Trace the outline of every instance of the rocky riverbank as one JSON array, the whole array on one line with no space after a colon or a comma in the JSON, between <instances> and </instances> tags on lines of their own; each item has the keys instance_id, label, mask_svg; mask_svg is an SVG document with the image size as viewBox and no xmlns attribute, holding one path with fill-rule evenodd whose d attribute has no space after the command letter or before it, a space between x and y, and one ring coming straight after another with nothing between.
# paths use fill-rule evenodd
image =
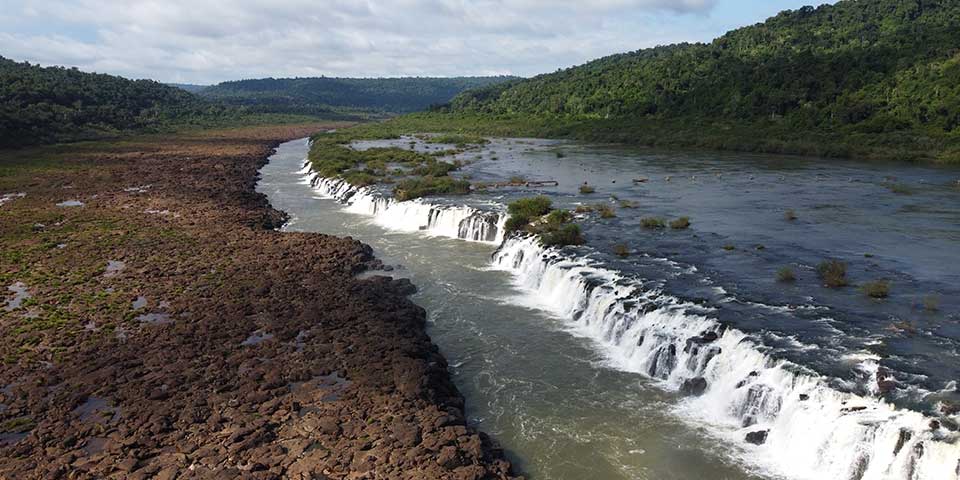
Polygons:
<instances>
[{"instance_id":1,"label":"rocky riverbank","mask_svg":"<svg viewBox=\"0 0 960 480\"><path fill-rule=\"evenodd\" d=\"M465 424L463 399L449 378L446 363L425 332L425 312L406 298L414 286L384 277L357 278L356 273L380 267L369 247L349 238L275 231L285 218L254 191L257 172L277 144L332 126L318 125L262 127L49 148L0 154L0 289L0 356L0 478L511 478L510 465L489 439Z\"/></svg>"}]
</instances>

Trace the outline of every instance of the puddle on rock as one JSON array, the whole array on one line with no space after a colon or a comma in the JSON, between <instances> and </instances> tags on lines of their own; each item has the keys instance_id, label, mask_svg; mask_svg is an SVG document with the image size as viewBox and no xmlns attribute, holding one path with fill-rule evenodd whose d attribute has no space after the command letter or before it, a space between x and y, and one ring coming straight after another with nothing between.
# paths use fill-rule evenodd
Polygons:
<instances>
[{"instance_id":1,"label":"puddle on rock","mask_svg":"<svg viewBox=\"0 0 960 480\"><path fill-rule=\"evenodd\" d=\"M13 445L17 443L26 438L29 434L29 432L25 433L0 433L0 446L6 446Z\"/></svg>"},{"instance_id":2,"label":"puddle on rock","mask_svg":"<svg viewBox=\"0 0 960 480\"><path fill-rule=\"evenodd\" d=\"M307 332L301 329L298 333L295 339L294 344L296 351L301 352L304 350L305 344L305 340L310 336Z\"/></svg>"},{"instance_id":3,"label":"puddle on rock","mask_svg":"<svg viewBox=\"0 0 960 480\"><path fill-rule=\"evenodd\" d=\"M146 193L151 186L152 188L152 185L147 184L149 185L144 185L132 187L124 188L123 191L129 193Z\"/></svg>"},{"instance_id":4,"label":"puddle on rock","mask_svg":"<svg viewBox=\"0 0 960 480\"><path fill-rule=\"evenodd\" d=\"M146 297L141 295L136 298L132 303L132 308L135 310L139 310L147 306L147 301Z\"/></svg>"},{"instance_id":5,"label":"puddle on rock","mask_svg":"<svg viewBox=\"0 0 960 480\"><path fill-rule=\"evenodd\" d=\"M22 198L26 196L26 193L19 192L21 193L15 193L3 194L0 198L0 207L6 203L18 198Z\"/></svg>"},{"instance_id":6,"label":"puddle on rock","mask_svg":"<svg viewBox=\"0 0 960 480\"><path fill-rule=\"evenodd\" d=\"M102 437L90 437L86 442L82 449L86 455L90 456L95 455L101 453L105 450L108 443L109 439Z\"/></svg>"},{"instance_id":7,"label":"puddle on rock","mask_svg":"<svg viewBox=\"0 0 960 480\"><path fill-rule=\"evenodd\" d=\"M17 282L7 287L7 290L14 294L13 298L7 301L3 309L8 312L20 308L23 301L30 298L31 296L27 289L27 285L21 282Z\"/></svg>"},{"instance_id":8,"label":"puddle on rock","mask_svg":"<svg viewBox=\"0 0 960 480\"><path fill-rule=\"evenodd\" d=\"M125 269L125 262L119 261L109 260L104 275L106 277L111 277L116 276L120 272Z\"/></svg>"},{"instance_id":9,"label":"puddle on rock","mask_svg":"<svg viewBox=\"0 0 960 480\"><path fill-rule=\"evenodd\" d=\"M157 325L161 325L171 323L173 321L170 315L165 313L151 313L147 314L143 314L136 317L136 320L142 323L145 323Z\"/></svg>"},{"instance_id":10,"label":"puddle on rock","mask_svg":"<svg viewBox=\"0 0 960 480\"><path fill-rule=\"evenodd\" d=\"M291 393L305 397L306 400L319 403L328 402L333 402L339 400L343 390L350 386L352 382L340 376L337 371L329 375L318 376L306 381L296 382L292 382L288 384Z\"/></svg>"},{"instance_id":11,"label":"puddle on rock","mask_svg":"<svg viewBox=\"0 0 960 480\"><path fill-rule=\"evenodd\" d=\"M267 333L262 332L261 330L257 330L241 343L242 347L243 346L257 345L267 340L273 339L273 334Z\"/></svg>"},{"instance_id":12,"label":"puddle on rock","mask_svg":"<svg viewBox=\"0 0 960 480\"><path fill-rule=\"evenodd\" d=\"M120 418L120 409L115 407L110 406L106 400L102 398L90 396L85 402L74 409L73 414L78 415L81 421L105 424L108 423L113 423Z\"/></svg>"},{"instance_id":13,"label":"puddle on rock","mask_svg":"<svg viewBox=\"0 0 960 480\"><path fill-rule=\"evenodd\" d=\"M78 200L73 199L75 200L69 200L62 202L56 204L57 207L80 207L84 206L84 203Z\"/></svg>"}]
</instances>

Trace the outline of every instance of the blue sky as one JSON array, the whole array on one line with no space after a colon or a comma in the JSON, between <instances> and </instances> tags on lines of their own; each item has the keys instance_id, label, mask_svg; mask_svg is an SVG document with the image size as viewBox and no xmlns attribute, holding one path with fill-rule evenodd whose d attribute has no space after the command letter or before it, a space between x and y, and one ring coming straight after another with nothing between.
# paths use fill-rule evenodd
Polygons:
<instances>
[{"instance_id":1,"label":"blue sky","mask_svg":"<svg viewBox=\"0 0 960 480\"><path fill-rule=\"evenodd\" d=\"M780 11L823 2L785 0L253 0L5 0L0 15L0 55L20 61L52 65L76 66L84 70L171 82L209 83L242 78L301 76L442 76L508 74L528 76L578 64L605 55L683 41L709 41L730 29L757 23Z\"/></svg>"}]
</instances>

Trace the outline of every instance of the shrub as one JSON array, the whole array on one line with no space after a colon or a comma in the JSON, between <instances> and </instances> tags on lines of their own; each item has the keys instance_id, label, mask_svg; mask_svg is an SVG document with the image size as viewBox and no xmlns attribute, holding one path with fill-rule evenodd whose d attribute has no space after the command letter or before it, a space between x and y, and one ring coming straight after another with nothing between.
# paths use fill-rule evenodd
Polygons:
<instances>
[{"instance_id":1,"label":"shrub","mask_svg":"<svg viewBox=\"0 0 960 480\"><path fill-rule=\"evenodd\" d=\"M861 290L869 297L878 299L889 297L890 286L888 281L884 280L877 280L875 281L867 282L861 286Z\"/></svg>"},{"instance_id":2,"label":"shrub","mask_svg":"<svg viewBox=\"0 0 960 480\"><path fill-rule=\"evenodd\" d=\"M796 278L794 271L789 267L785 266L778 270L777 275L777 280L784 283L795 282Z\"/></svg>"},{"instance_id":3,"label":"shrub","mask_svg":"<svg viewBox=\"0 0 960 480\"><path fill-rule=\"evenodd\" d=\"M513 176L509 178L509 183L514 184L524 184L526 183L526 179L522 176Z\"/></svg>"},{"instance_id":4,"label":"shrub","mask_svg":"<svg viewBox=\"0 0 960 480\"><path fill-rule=\"evenodd\" d=\"M515 216L510 216L507 220L505 224L505 230L509 233L525 230L529 224L531 220L527 217Z\"/></svg>"},{"instance_id":5,"label":"shrub","mask_svg":"<svg viewBox=\"0 0 960 480\"><path fill-rule=\"evenodd\" d=\"M412 174L420 176L427 176L440 177L448 175L450 172L459 169L456 165L447 162L439 161L434 161L414 168L411 172Z\"/></svg>"},{"instance_id":6,"label":"shrub","mask_svg":"<svg viewBox=\"0 0 960 480\"><path fill-rule=\"evenodd\" d=\"M594 208L592 206L586 205L580 205L575 208L575 213L582 214L593 212Z\"/></svg>"},{"instance_id":7,"label":"shrub","mask_svg":"<svg viewBox=\"0 0 960 480\"><path fill-rule=\"evenodd\" d=\"M722 247L722 248L727 251L732 251L736 249L737 248L733 245L731 244L727 244Z\"/></svg>"},{"instance_id":8,"label":"shrub","mask_svg":"<svg viewBox=\"0 0 960 480\"><path fill-rule=\"evenodd\" d=\"M551 226L559 226L563 224L568 223L573 220L573 215L567 210L555 210L551 212L547 215L546 220L547 224Z\"/></svg>"},{"instance_id":9,"label":"shrub","mask_svg":"<svg viewBox=\"0 0 960 480\"><path fill-rule=\"evenodd\" d=\"M792 209L787 209L784 214L784 218L788 221L793 221L797 220L798 216L797 218L795 211Z\"/></svg>"},{"instance_id":10,"label":"shrub","mask_svg":"<svg viewBox=\"0 0 960 480\"><path fill-rule=\"evenodd\" d=\"M629 200L620 200L619 203L620 208L629 209L636 208L637 204L636 203Z\"/></svg>"},{"instance_id":11,"label":"shrub","mask_svg":"<svg viewBox=\"0 0 960 480\"><path fill-rule=\"evenodd\" d=\"M892 193L907 195L912 194L912 190L907 186L903 184L898 184L892 183L886 185Z\"/></svg>"},{"instance_id":12,"label":"shrub","mask_svg":"<svg viewBox=\"0 0 960 480\"><path fill-rule=\"evenodd\" d=\"M467 181L454 179L450 177L423 177L403 180L397 184L394 190L394 195L398 201L402 201L409 200L426 196L449 194L467 194L470 190L470 183Z\"/></svg>"},{"instance_id":13,"label":"shrub","mask_svg":"<svg viewBox=\"0 0 960 480\"><path fill-rule=\"evenodd\" d=\"M552 202L547 196L538 196L519 199L509 204L508 209L510 216L506 223L505 228L507 232L513 232L523 230L534 220L550 212L552 206Z\"/></svg>"},{"instance_id":14,"label":"shrub","mask_svg":"<svg viewBox=\"0 0 960 480\"><path fill-rule=\"evenodd\" d=\"M508 205L508 212L514 216L523 216L529 218L540 217L550 212L552 206L552 202L549 197L543 196L529 197L516 200Z\"/></svg>"},{"instance_id":15,"label":"shrub","mask_svg":"<svg viewBox=\"0 0 960 480\"><path fill-rule=\"evenodd\" d=\"M686 229L690 227L691 223L688 217L681 217L672 221L669 224L672 229Z\"/></svg>"},{"instance_id":16,"label":"shrub","mask_svg":"<svg viewBox=\"0 0 960 480\"><path fill-rule=\"evenodd\" d=\"M616 217L615 211L613 207L607 204L599 204L594 208L599 214L601 218L607 219Z\"/></svg>"},{"instance_id":17,"label":"shrub","mask_svg":"<svg viewBox=\"0 0 960 480\"><path fill-rule=\"evenodd\" d=\"M613 246L613 252L618 256L624 258L628 257L630 255L630 251L628 246L624 244L618 244Z\"/></svg>"},{"instance_id":18,"label":"shrub","mask_svg":"<svg viewBox=\"0 0 960 480\"><path fill-rule=\"evenodd\" d=\"M924 310L931 312L939 310L939 298L935 295L928 295L923 298L923 304Z\"/></svg>"},{"instance_id":19,"label":"shrub","mask_svg":"<svg viewBox=\"0 0 960 480\"><path fill-rule=\"evenodd\" d=\"M664 220L662 218L652 217L648 217L641 219L642 228L653 229L660 229L665 228L666 225Z\"/></svg>"},{"instance_id":20,"label":"shrub","mask_svg":"<svg viewBox=\"0 0 960 480\"><path fill-rule=\"evenodd\" d=\"M584 243L584 239L581 232L579 225L573 224L565 224L556 229L541 233L541 241L543 245L553 247L560 247L570 245L580 245Z\"/></svg>"},{"instance_id":21,"label":"shrub","mask_svg":"<svg viewBox=\"0 0 960 480\"><path fill-rule=\"evenodd\" d=\"M485 144L490 142L486 138L476 135L454 134L445 134L430 138L428 142L434 144L452 144L460 146Z\"/></svg>"},{"instance_id":22,"label":"shrub","mask_svg":"<svg viewBox=\"0 0 960 480\"><path fill-rule=\"evenodd\" d=\"M591 194L596 192L594 191L596 191L594 187L587 184L584 184L579 187L579 192L582 194Z\"/></svg>"},{"instance_id":23,"label":"shrub","mask_svg":"<svg viewBox=\"0 0 960 480\"><path fill-rule=\"evenodd\" d=\"M838 260L827 260L820 263L817 268L818 274L825 286L832 288L842 287L848 285L846 277L847 264Z\"/></svg>"},{"instance_id":24,"label":"shrub","mask_svg":"<svg viewBox=\"0 0 960 480\"><path fill-rule=\"evenodd\" d=\"M351 171L343 175L344 180L350 184L359 187L363 187L373 185L380 182L380 178L366 172Z\"/></svg>"}]
</instances>

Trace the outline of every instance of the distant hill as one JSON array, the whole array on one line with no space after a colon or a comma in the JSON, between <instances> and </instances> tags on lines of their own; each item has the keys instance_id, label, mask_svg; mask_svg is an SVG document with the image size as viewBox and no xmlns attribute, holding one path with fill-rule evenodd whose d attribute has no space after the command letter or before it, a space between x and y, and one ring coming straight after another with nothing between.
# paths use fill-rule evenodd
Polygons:
<instances>
[{"instance_id":1,"label":"distant hill","mask_svg":"<svg viewBox=\"0 0 960 480\"><path fill-rule=\"evenodd\" d=\"M284 113L311 114L323 114L332 110L357 110L373 112L402 113L424 110L433 105L449 102L456 95L466 90L497 84L516 79L514 77L499 76L495 77L466 77L444 78L417 77L397 78L331 78L327 77L278 79L272 78L245 80L224 82L199 91L202 96L234 105L247 107L257 111Z\"/></svg>"},{"instance_id":2,"label":"distant hill","mask_svg":"<svg viewBox=\"0 0 960 480\"><path fill-rule=\"evenodd\" d=\"M924 151L948 161L960 161L960 73L960 0L845 0L832 5L783 12L763 23L734 30L708 44L680 44L609 56L580 66L529 79L472 90L456 97L444 111L498 118L507 115L560 125L581 137L654 144L685 143L742 149L795 151L843 156L870 147L901 150L902 156Z\"/></svg>"},{"instance_id":3,"label":"distant hill","mask_svg":"<svg viewBox=\"0 0 960 480\"><path fill-rule=\"evenodd\" d=\"M210 87L209 85L184 84L180 83L168 83L168 85L179 88L194 94L198 93Z\"/></svg>"},{"instance_id":4,"label":"distant hill","mask_svg":"<svg viewBox=\"0 0 960 480\"><path fill-rule=\"evenodd\" d=\"M15 147L33 144L91 139L120 133L161 127L166 125L219 120L240 114L237 109L223 106L200 98L181 89L148 80L130 80L117 76L82 72L74 68L46 67L16 62L0 56L0 147Z\"/></svg>"}]
</instances>

